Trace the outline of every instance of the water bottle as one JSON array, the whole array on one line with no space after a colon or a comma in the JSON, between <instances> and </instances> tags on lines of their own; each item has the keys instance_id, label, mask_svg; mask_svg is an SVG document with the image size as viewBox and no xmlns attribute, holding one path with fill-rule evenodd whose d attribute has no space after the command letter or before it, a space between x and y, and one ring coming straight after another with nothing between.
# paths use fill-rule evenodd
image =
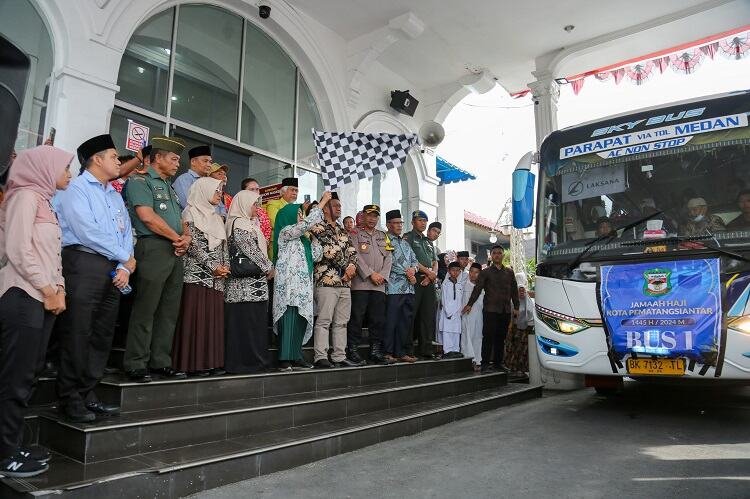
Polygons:
<instances>
[{"instance_id":1,"label":"water bottle","mask_svg":"<svg viewBox=\"0 0 750 499\"><path fill-rule=\"evenodd\" d=\"M127 295L131 293L132 292L132 288L128 283L126 286L121 289L120 290L121 294L123 295ZM113 280L116 275L116 270L112 270L109 275Z\"/></svg>"}]
</instances>

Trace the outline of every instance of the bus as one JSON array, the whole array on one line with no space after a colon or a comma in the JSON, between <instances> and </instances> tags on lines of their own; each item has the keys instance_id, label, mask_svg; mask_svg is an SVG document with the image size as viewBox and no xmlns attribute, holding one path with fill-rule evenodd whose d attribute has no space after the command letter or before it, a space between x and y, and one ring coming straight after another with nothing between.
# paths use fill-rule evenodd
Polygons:
<instances>
[{"instance_id":1,"label":"bus","mask_svg":"<svg viewBox=\"0 0 750 499\"><path fill-rule=\"evenodd\" d=\"M538 180L530 170L530 153L513 172L513 224L517 229L536 225L537 253L535 331L539 359L546 369L585 375L586 384L604 393L619 389L625 377L647 380L750 380L750 128L748 122L750 91L740 91L637 111L553 132L544 140L538 153Z\"/></svg>"}]
</instances>

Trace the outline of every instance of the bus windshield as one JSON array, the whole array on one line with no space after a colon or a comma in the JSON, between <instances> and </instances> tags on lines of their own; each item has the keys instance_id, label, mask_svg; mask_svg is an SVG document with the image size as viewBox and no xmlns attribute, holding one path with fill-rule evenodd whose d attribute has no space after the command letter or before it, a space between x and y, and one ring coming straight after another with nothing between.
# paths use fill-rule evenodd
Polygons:
<instances>
[{"instance_id":1,"label":"bus windshield","mask_svg":"<svg viewBox=\"0 0 750 499\"><path fill-rule=\"evenodd\" d=\"M693 112L701 115L675 120L677 124L660 128L668 130L661 140L637 145L636 133L609 135L609 149L596 151L603 141L587 141L592 130L608 130L601 122L584 131L560 132L546 152L543 145L537 212L538 262L572 262L584 252L587 260L629 258L640 253L698 250L713 247L744 249L750 245L750 136L748 132L747 113L732 114L722 110L722 116L706 117L708 106L697 106ZM712 121L716 129L703 133L703 121ZM650 115L665 116L654 111L640 120L647 123ZM639 120L627 117L619 121L635 124ZM733 115L736 119L718 121ZM649 140L647 135L640 135L644 141Z\"/></svg>"}]
</instances>

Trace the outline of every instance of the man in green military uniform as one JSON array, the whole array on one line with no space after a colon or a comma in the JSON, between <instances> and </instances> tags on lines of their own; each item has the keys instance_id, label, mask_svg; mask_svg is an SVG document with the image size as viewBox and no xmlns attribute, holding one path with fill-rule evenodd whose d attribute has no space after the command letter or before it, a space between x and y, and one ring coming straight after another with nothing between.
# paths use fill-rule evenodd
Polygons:
<instances>
[{"instance_id":1,"label":"man in green military uniform","mask_svg":"<svg viewBox=\"0 0 750 499\"><path fill-rule=\"evenodd\" d=\"M134 300L129 325L123 367L130 379L137 382L150 382L152 374L174 379L187 376L172 368L171 353L173 336L179 311L183 282L183 258L191 240L190 233L181 218L182 209L176 194L167 180L176 173L179 166L180 156L185 146L182 140L170 137L159 136L152 138L151 164L145 173L130 177L126 197L133 225L138 235L134 253L139 265L135 278L137 293Z\"/></svg>"},{"instance_id":2,"label":"man in green military uniform","mask_svg":"<svg viewBox=\"0 0 750 499\"><path fill-rule=\"evenodd\" d=\"M435 330L436 307L437 305L435 284L437 277L437 256L430 240L424 234L427 224L428 218L425 212L419 210L412 212L412 223L413 229L403 237L410 244L417 257L418 269L416 276L413 330L413 337L417 339L419 344L419 355L427 360L433 358L433 347L432 342ZM407 353L412 354L414 345L410 344L405 346Z\"/></svg>"}]
</instances>

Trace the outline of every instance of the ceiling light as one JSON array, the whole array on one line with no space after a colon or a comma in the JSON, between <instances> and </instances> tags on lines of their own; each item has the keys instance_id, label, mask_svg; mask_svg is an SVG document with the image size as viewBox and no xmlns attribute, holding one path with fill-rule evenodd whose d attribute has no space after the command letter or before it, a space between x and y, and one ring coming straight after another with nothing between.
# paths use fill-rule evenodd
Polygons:
<instances>
[{"instance_id":1,"label":"ceiling light","mask_svg":"<svg viewBox=\"0 0 750 499\"><path fill-rule=\"evenodd\" d=\"M573 25L567 25L563 27L564 31L568 32L568 33L572 32L575 28L575 26Z\"/></svg>"},{"instance_id":2,"label":"ceiling light","mask_svg":"<svg viewBox=\"0 0 750 499\"><path fill-rule=\"evenodd\" d=\"M145 70L143 67L139 66L140 67L137 67L138 72L141 74L143 74Z\"/></svg>"},{"instance_id":3,"label":"ceiling light","mask_svg":"<svg viewBox=\"0 0 750 499\"><path fill-rule=\"evenodd\" d=\"M177 96L172 96L171 99L172 101L176 101L178 100Z\"/></svg>"},{"instance_id":4,"label":"ceiling light","mask_svg":"<svg viewBox=\"0 0 750 499\"><path fill-rule=\"evenodd\" d=\"M497 242L497 237L495 233L494 232L490 232L489 238L489 242L493 244Z\"/></svg>"},{"instance_id":5,"label":"ceiling light","mask_svg":"<svg viewBox=\"0 0 750 499\"><path fill-rule=\"evenodd\" d=\"M164 48L164 50L166 53L166 54L170 55L171 53L171 49L167 48Z\"/></svg>"}]
</instances>

